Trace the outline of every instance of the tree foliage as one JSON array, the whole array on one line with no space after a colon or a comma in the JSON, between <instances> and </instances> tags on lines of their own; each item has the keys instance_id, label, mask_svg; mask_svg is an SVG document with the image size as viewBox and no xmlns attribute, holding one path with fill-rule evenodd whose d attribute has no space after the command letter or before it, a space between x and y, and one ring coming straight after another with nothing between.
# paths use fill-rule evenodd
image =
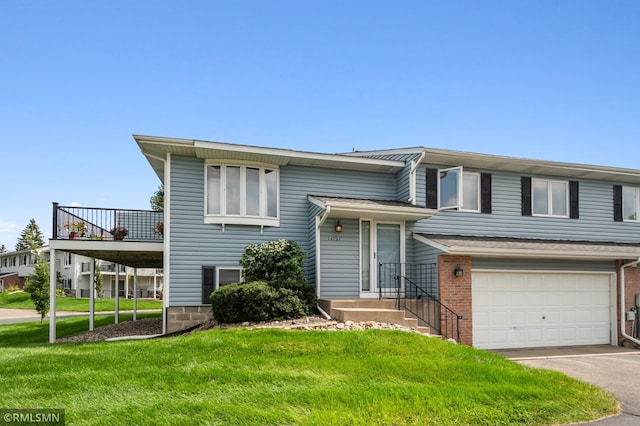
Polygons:
<instances>
[{"instance_id":1,"label":"tree foliage","mask_svg":"<svg viewBox=\"0 0 640 426\"><path fill-rule=\"evenodd\" d=\"M1 245L0 246L0 253L6 253L7 251L7 250L4 244L3 244Z\"/></svg>"},{"instance_id":2,"label":"tree foliage","mask_svg":"<svg viewBox=\"0 0 640 426\"><path fill-rule=\"evenodd\" d=\"M44 246L44 236L36 222L35 219L32 218L29 223L21 233L17 241L15 249L17 251L41 248Z\"/></svg>"},{"instance_id":3,"label":"tree foliage","mask_svg":"<svg viewBox=\"0 0 640 426\"><path fill-rule=\"evenodd\" d=\"M154 193L150 199L150 205L152 210L157 211L164 211L164 184L163 184L158 187L158 188Z\"/></svg>"},{"instance_id":4,"label":"tree foliage","mask_svg":"<svg viewBox=\"0 0 640 426\"><path fill-rule=\"evenodd\" d=\"M94 276L94 287L95 291L97 294L98 298L102 298L103 296L103 291L102 293L103 285L103 276L101 272L101 268L100 261L95 261Z\"/></svg>"},{"instance_id":5,"label":"tree foliage","mask_svg":"<svg viewBox=\"0 0 640 426\"><path fill-rule=\"evenodd\" d=\"M36 255L36 262L34 268L34 272L27 278L25 286L25 291L29 292L30 294L36 310L41 315L41 322L48 313L50 305L49 284L50 274L49 263L44 258L37 254Z\"/></svg>"},{"instance_id":6,"label":"tree foliage","mask_svg":"<svg viewBox=\"0 0 640 426\"><path fill-rule=\"evenodd\" d=\"M252 321L294 318L313 313L317 301L314 289L305 282L303 267L306 252L293 241L281 239L260 244L249 244L239 261L246 283L225 286L212 293L211 298L214 317L220 322Z\"/></svg>"}]
</instances>

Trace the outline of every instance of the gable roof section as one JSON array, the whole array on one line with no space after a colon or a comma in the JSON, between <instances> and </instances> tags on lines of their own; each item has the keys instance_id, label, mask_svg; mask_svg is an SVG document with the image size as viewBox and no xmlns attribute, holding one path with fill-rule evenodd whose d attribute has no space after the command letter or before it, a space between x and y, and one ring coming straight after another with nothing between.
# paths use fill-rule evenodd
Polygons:
<instances>
[{"instance_id":1,"label":"gable roof section","mask_svg":"<svg viewBox=\"0 0 640 426\"><path fill-rule=\"evenodd\" d=\"M429 209L416 206L412 204L399 201L387 200L378 200L350 198L308 195L309 201L323 208L327 213L327 217L346 218L368 218L384 220L415 221L433 216L437 211L433 209Z\"/></svg>"},{"instance_id":2,"label":"gable roof section","mask_svg":"<svg viewBox=\"0 0 640 426\"><path fill-rule=\"evenodd\" d=\"M448 254L488 257L521 258L546 258L569 259L598 260L636 259L640 256L640 244L632 244L607 242L526 239L497 237L484 237L414 233L413 238Z\"/></svg>"},{"instance_id":3,"label":"gable roof section","mask_svg":"<svg viewBox=\"0 0 640 426\"><path fill-rule=\"evenodd\" d=\"M168 153L205 159L256 162L284 166L293 165L302 166L370 171L386 173L396 173L406 165L403 161L384 159L355 157L342 154L329 154L271 148L206 141L135 135L133 137L160 179L164 179L164 160Z\"/></svg>"}]
</instances>

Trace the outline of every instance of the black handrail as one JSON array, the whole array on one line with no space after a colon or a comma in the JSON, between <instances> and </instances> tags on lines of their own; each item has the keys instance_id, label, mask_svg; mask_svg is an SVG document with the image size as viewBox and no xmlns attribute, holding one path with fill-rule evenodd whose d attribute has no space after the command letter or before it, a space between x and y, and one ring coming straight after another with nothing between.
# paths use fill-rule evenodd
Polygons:
<instances>
[{"instance_id":1,"label":"black handrail","mask_svg":"<svg viewBox=\"0 0 640 426\"><path fill-rule=\"evenodd\" d=\"M446 338L455 338L456 342L460 342L460 326L459 322L462 317L440 301L438 298L430 294L408 278L403 276L395 276L394 279L398 282L397 286L400 287L400 279L404 280L405 284L405 291L404 296L398 298L398 305L414 315L419 319L423 321L441 335ZM431 309L434 303L437 310Z\"/></svg>"},{"instance_id":2,"label":"black handrail","mask_svg":"<svg viewBox=\"0 0 640 426\"><path fill-rule=\"evenodd\" d=\"M434 296L429 290L437 291L437 268L435 264L401 264L392 263L388 264L378 263L378 282L379 298L387 297L396 299L396 308L400 310L405 309L445 338L453 338L460 343L460 316ZM419 285L414 281L418 281L424 285Z\"/></svg>"}]
</instances>

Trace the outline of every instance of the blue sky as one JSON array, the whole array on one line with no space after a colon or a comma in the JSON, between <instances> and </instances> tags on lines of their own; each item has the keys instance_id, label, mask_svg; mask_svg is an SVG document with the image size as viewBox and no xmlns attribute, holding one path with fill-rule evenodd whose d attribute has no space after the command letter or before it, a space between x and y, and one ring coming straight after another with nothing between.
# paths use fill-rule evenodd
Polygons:
<instances>
[{"instance_id":1,"label":"blue sky","mask_svg":"<svg viewBox=\"0 0 640 426\"><path fill-rule=\"evenodd\" d=\"M48 239L51 234L51 204L146 209L159 182L130 135L139 134L198 139L331 153L348 151L423 146L530 158L638 168L640 125L640 1L628 1L499 1L251 0L229 1L90 1L0 0L0 188L0 243L12 251L19 233L34 217Z\"/></svg>"}]
</instances>

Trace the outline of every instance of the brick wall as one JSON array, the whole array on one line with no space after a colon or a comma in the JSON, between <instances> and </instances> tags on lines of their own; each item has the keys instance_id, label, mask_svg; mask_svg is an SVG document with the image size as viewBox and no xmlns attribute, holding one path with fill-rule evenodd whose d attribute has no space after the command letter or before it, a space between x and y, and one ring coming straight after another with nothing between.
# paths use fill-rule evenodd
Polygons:
<instances>
[{"instance_id":1,"label":"brick wall","mask_svg":"<svg viewBox=\"0 0 640 426\"><path fill-rule=\"evenodd\" d=\"M640 293L640 265L633 267L625 268L625 308L628 313L631 307L635 306L635 295ZM618 330L621 330L620 323L620 311L619 313L620 305L620 274L618 274L617 291L618 296L617 299L617 312L618 310L617 320ZM626 333L634 337L637 335L632 333L632 321L625 321L625 329ZM619 331L618 336L618 343L622 344L625 339L621 335ZM618 268L623 264L628 262L618 262ZM625 314L625 320L626 318L626 312Z\"/></svg>"},{"instance_id":2,"label":"brick wall","mask_svg":"<svg viewBox=\"0 0 640 426\"><path fill-rule=\"evenodd\" d=\"M463 318L460 321L460 332L461 342L468 345L472 345L472 296L471 281L472 261L470 256L439 255L438 261L439 297L443 303ZM457 278L454 274L454 271L458 265L463 269L463 276Z\"/></svg>"},{"instance_id":3,"label":"brick wall","mask_svg":"<svg viewBox=\"0 0 640 426\"><path fill-rule=\"evenodd\" d=\"M175 307L169 307L167 310L167 332L169 333L182 330L207 322L213 318L212 310L211 306L179 306Z\"/></svg>"}]
</instances>

